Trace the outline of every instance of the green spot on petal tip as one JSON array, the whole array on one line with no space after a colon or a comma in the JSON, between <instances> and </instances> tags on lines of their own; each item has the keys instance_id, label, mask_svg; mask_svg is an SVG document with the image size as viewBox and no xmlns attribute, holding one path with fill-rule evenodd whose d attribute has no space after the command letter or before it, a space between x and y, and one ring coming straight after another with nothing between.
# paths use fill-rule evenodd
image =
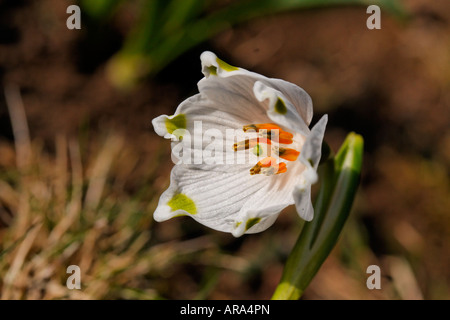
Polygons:
<instances>
[{"instance_id":1,"label":"green spot on petal tip","mask_svg":"<svg viewBox=\"0 0 450 320\"><path fill-rule=\"evenodd\" d=\"M235 71L239 69L240 68L230 65L227 63L223 61L218 58L216 58L216 61L221 69L228 72L233 71Z\"/></svg>"},{"instance_id":2,"label":"green spot on petal tip","mask_svg":"<svg viewBox=\"0 0 450 320\"><path fill-rule=\"evenodd\" d=\"M247 220L245 228L246 232L248 230L255 225L261 221L261 218L257 217L256 218L252 218Z\"/></svg>"},{"instance_id":3,"label":"green spot on petal tip","mask_svg":"<svg viewBox=\"0 0 450 320\"><path fill-rule=\"evenodd\" d=\"M214 66L210 66L206 68L208 69L210 75L214 75L217 76L217 68Z\"/></svg>"},{"instance_id":4,"label":"green spot on petal tip","mask_svg":"<svg viewBox=\"0 0 450 320\"><path fill-rule=\"evenodd\" d=\"M171 119L167 118L165 122L166 128L168 132L168 133L172 134L175 130L180 129L186 129L186 117L184 114L181 114L177 115Z\"/></svg>"},{"instance_id":5,"label":"green spot on petal tip","mask_svg":"<svg viewBox=\"0 0 450 320\"><path fill-rule=\"evenodd\" d=\"M172 211L181 210L183 210L187 212L192 215L194 215L197 213L197 209L195 204L193 200L184 194L180 193L175 195L174 195L171 200L167 203L169 207L170 207Z\"/></svg>"},{"instance_id":6,"label":"green spot on petal tip","mask_svg":"<svg viewBox=\"0 0 450 320\"><path fill-rule=\"evenodd\" d=\"M276 112L283 115L287 113L287 108L283 100L279 98L278 98L274 108Z\"/></svg>"}]
</instances>

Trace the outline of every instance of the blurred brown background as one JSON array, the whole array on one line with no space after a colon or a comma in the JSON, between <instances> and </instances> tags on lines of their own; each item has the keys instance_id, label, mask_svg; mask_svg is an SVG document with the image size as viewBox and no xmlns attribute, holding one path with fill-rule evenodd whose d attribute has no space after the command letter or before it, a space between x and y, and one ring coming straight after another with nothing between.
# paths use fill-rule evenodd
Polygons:
<instances>
[{"instance_id":1,"label":"blurred brown background","mask_svg":"<svg viewBox=\"0 0 450 320\"><path fill-rule=\"evenodd\" d=\"M336 151L349 131L355 131L365 138L364 166L361 186L352 212L338 244L304 295L303 299L450 299L450 293L450 89L450 2L443 0L414 0L402 2L411 16L408 20L398 19L382 11L381 30L367 30L365 7L339 7L287 12L254 19L233 26L187 51L154 76L146 78L131 89L120 90L108 81L106 69L109 60L119 49L133 18L133 10L124 10L94 35L96 29L82 24L82 30L67 30L66 25L68 1L53 0L31 1L0 1L0 82L3 88L12 84L20 88L32 141L38 144L42 153L51 158L58 151L55 139L75 139L86 146L82 159L89 169L90 156L97 153L109 135L121 136L117 164L112 165L111 174L122 178L121 190L112 190L111 198L120 203L140 192L140 219L144 221L136 231L145 230L149 235L135 255L143 254L148 264L131 275L114 280L124 288L146 292L143 298L269 299L281 275L283 264L296 238L301 223L291 207L265 233L237 238L201 227L185 217L156 225L150 217L160 194L167 186L171 167L169 143L153 133L150 120L161 114L172 114L179 103L197 91L196 83L201 77L199 55L203 50L210 50L229 63L272 77L285 79L302 87L312 96L315 110L314 123L324 112L330 115L325 139ZM108 295L107 285L96 278L95 260L114 258L114 249L109 256L102 256L103 247L100 236L92 242L91 259L86 265L83 283L89 287L88 279L98 280L97 295L87 290L74 297L52 287L53 275L58 275L56 283L64 287L64 273L55 269L46 277L38 277L38 265L33 266L34 274L25 268L27 261L40 254L39 241L26 252L22 277L40 282L41 294L27 296L29 282L24 280L13 289L18 298L142 298L126 294ZM18 184L6 172L15 170L14 138L5 98L2 92L0 102L0 170L13 190ZM20 243L20 235L12 235L16 212L1 195L0 244L8 237ZM380 265L383 277L382 290L366 289L366 267L372 264ZM14 261L16 247L9 249L10 259L1 256L4 277ZM76 264L82 258L79 249L67 259ZM141 259L137 257L124 261L123 269ZM107 222L100 233L119 232L121 228L109 230ZM123 162L129 169L120 169Z\"/></svg>"}]
</instances>

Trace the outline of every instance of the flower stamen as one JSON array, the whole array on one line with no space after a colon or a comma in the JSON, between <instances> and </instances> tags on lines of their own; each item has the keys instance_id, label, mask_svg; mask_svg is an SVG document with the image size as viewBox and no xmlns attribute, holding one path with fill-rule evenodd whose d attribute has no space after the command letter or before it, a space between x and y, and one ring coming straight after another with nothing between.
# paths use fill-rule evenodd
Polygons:
<instances>
[{"instance_id":1,"label":"flower stamen","mask_svg":"<svg viewBox=\"0 0 450 320\"><path fill-rule=\"evenodd\" d=\"M293 134L285 131L280 127L278 125L269 123L263 124L252 124L243 126L243 131L246 132L252 130L258 132L260 136L271 140L276 140L282 144L293 144Z\"/></svg>"},{"instance_id":2,"label":"flower stamen","mask_svg":"<svg viewBox=\"0 0 450 320\"><path fill-rule=\"evenodd\" d=\"M260 156L266 153L266 157L250 169L250 174L253 175L258 174L271 175L283 173L287 171L287 167L285 162L281 162L277 163L277 157L289 161L296 161L301 152L291 148L279 147L280 144L293 144L293 134L284 130L278 125L270 123L265 123L263 124L251 124L243 126L243 132L254 131L258 132L258 137L249 139L235 143L233 146L234 151L247 150L253 148L253 153L258 156ZM261 147L260 143L272 146L265 151ZM275 157L270 156L275 154Z\"/></svg>"},{"instance_id":3,"label":"flower stamen","mask_svg":"<svg viewBox=\"0 0 450 320\"><path fill-rule=\"evenodd\" d=\"M257 174L272 175L286 172L287 171L286 164L282 162L278 164L276 159L272 157L267 157L257 163L251 170L250 168L250 174L253 175Z\"/></svg>"},{"instance_id":4,"label":"flower stamen","mask_svg":"<svg viewBox=\"0 0 450 320\"><path fill-rule=\"evenodd\" d=\"M249 130L253 130L257 132L258 132L261 130L277 130L282 131L281 127L278 126L278 125L270 123L267 123L263 124L252 124L243 126L243 131L246 132Z\"/></svg>"},{"instance_id":5,"label":"flower stamen","mask_svg":"<svg viewBox=\"0 0 450 320\"><path fill-rule=\"evenodd\" d=\"M279 148L278 152L278 156L283 159L289 161L293 161L297 160L298 156L299 156L300 152L294 149L288 148Z\"/></svg>"},{"instance_id":6,"label":"flower stamen","mask_svg":"<svg viewBox=\"0 0 450 320\"><path fill-rule=\"evenodd\" d=\"M271 144L271 140L266 138L255 138L251 139L246 139L237 143L236 142L233 146L234 151L246 150L254 147L260 143L268 144L269 145Z\"/></svg>"}]
</instances>

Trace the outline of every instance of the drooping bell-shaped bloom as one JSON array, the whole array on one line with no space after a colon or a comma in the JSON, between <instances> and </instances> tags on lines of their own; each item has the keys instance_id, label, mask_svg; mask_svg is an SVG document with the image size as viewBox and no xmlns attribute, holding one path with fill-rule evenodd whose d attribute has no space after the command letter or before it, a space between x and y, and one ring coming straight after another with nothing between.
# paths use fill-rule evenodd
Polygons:
<instances>
[{"instance_id":1,"label":"drooping bell-shaped bloom","mask_svg":"<svg viewBox=\"0 0 450 320\"><path fill-rule=\"evenodd\" d=\"M321 157L321 147L328 116L324 115L310 131L309 127L313 114L311 97L302 89L291 83L278 79L273 79L227 64L211 52L204 52L201 56L203 78L198 82L199 93L182 102L172 116L163 115L153 119L152 123L157 134L172 141L172 158L176 163L171 173L169 187L161 196L153 218L159 222L176 216L187 215L204 225L219 231L230 232L235 236L263 231L273 224L282 209L294 203L300 217L308 221L313 219L314 213L311 201L311 186L318 178L316 171Z\"/></svg>"}]
</instances>

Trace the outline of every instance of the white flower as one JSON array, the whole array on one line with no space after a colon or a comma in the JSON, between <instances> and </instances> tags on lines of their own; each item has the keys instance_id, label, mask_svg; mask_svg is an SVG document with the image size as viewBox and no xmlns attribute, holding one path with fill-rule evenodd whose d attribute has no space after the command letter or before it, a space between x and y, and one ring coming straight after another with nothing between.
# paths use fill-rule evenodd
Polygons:
<instances>
[{"instance_id":1,"label":"white flower","mask_svg":"<svg viewBox=\"0 0 450 320\"><path fill-rule=\"evenodd\" d=\"M204 225L219 231L230 232L237 237L245 233L261 232L273 224L281 210L295 203L298 214L307 221L312 220L314 214L311 199L311 185L317 181L317 168L321 155L321 147L328 116L324 115L310 131L309 126L313 114L311 98L304 90L293 84L279 79L272 79L225 63L211 52L204 52L201 56L203 78L198 82L199 93L181 103L173 116L162 115L152 120L156 134L172 140L172 150L182 150L183 158L172 170L169 188L162 194L154 216L155 221L163 221L179 215L187 215ZM208 162L200 156L207 151L211 154L214 149L214 160L230 159L230 154L234 156L232 165L227 161ZM248 136L241 141L226 139L230 129Z\"/></svg>"}]
</instances>

